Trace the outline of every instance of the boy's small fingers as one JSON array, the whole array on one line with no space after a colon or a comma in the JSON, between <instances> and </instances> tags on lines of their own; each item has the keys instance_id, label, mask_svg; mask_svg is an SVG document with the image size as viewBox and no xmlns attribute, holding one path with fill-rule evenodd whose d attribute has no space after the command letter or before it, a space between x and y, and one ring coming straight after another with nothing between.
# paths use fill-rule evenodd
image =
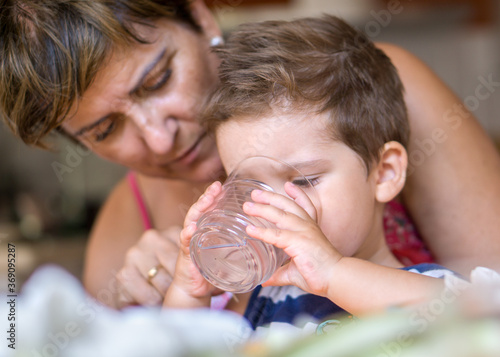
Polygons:
<instances>
[{"instance_id":1,"label":"boy's small fingers","mask_svg":"<svg viewBox=\"0 0 500 357\"><path fill-rule=\"evenodd\" d=\"M218 180L208 187L204 194L200 197L197 203L196 202L198 210L204 210L211 206L215 200L216 197L220 194L221 190L221 184Z\"/></svg>"},{"instance_id":2,"label":"boy's small fingers","mask_svg":"<svg viewBox=\"0 0 500 357\"><path fill-rule=\"evenodd\" d=\"M191 207L188 211L185 217L184 223L184 227L187 227L190 223L195 222L212 206L217 196L221 193L222 189L222 184L218 181L214 181L216 182L212 183Z\"/></svg>"},{"instance_id":3,"label":"boy's small fingers","mask_svg":"<svg viewBox=\"0 0 500 357\"><path fill-rule=\"evenodd\" d=\"M182 230L180 235L181 241L181 245L184 247L188 247L190 243L190 241L193 235L196 230L196 224L193 222L192 222Z\"/></svg>"},{"instance_id":4,"label":"boy's small fingers","mask_svg":"<svg viewBox=\"0 0 500 357\"><path fill-rule=\"evenodd\" d=\"M274 273L267 281L262 284L263 287L270 286L284 286L293 285L293 281L291 281L290 276L289 266L283 266L279 268L274 272Z\"/></svg>"},{"instance_id":5,"label":"boy's small fingers","mask_svg":"<svg viewBox=\"0 0 500 357\"><path fill-rule=\"evenodd\" d=\"M293 213L293 214L303 218L307 218L307 212L290 198L278 193L271 192L258 190L254 190L251 195L252 200L253 200L257 203L259 203L273 206L283 211Z\"/></svg>"},{"instance_id":6,"label":"boy's small fingers","mask_svg":"<svg viewBox=\"0 0 500 357\"><path fill-rule=\"evenodd\" d=\"M214 202L215 196L205 193L198 199L198 201L191 206L186 215L184 223L184 227L187 227L190 223L195 222L202 216Z\"/></svg>"},{"instance_id":7,"label":"boy's small fingers","mask_svg":"<svg viewBox=\"0 0 500 357\"><path fill-rule=\"evenodd\" d=\"M222 186L221 182L217 181L215 181L208 187L206 191L207 193L216 194L219 192L220 192Z\"/></svg>"},{"instance_id":8,"label":"boy's small fingers","mask_svg":"<svg viewBox=\"0 0 500 357\"><path fill-rule=\"evenodd\" d=\"M252 225L248 225L246 229L247 234L254 238L256 238L282 249L284 249L287 247L290 240L288 236L289 231L278 229L257 227Z\"/></svg>"},{"instance_id":9,"label":"boy's small fingers","mask_svg":"<svg viewBox=\"0 0 500 357\"><path fill-rule=\"evenodd\" d=\"M280 228L285 229L295 230L300 228L299 223L304 220L291 211L287 211L268 204L264 204L249 202L245 202L243 206L244 212L252 216L261 218L266 220L274 224Z\"/></svg>"},{"instance_id":10,"label":"boy's small fingers","mask_svg":"<svg viewBox=\"0 0 500 357\"><path fill-rule=\"evenodd\" d=\"M212 204L213 200L213 196L206 194L204 194L199 198L198 202L196 202L195 206L198 212L205 210L207 208Z\"/></svg>"},{"instance_id":11,"label":"boy's small fingers","mask_svg":"<svg viewBox=\"0 0 500 357\"><path fill-rule=\"evenodd\" d=\"M287 182L285 185L285 191L304 211L314 220L316 220L317 212L315 206L312 201L310 197L305 193L303 189L296 185L291 182Z\"/></svg>"}]
</instances>

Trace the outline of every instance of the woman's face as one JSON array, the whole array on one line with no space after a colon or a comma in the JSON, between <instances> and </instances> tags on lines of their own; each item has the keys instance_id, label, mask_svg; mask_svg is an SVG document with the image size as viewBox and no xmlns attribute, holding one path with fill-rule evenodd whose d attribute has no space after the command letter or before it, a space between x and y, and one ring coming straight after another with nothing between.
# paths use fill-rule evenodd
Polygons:
<instances>
[{"instance_id":1,"label":"woman's face","mask_svg":"<svg viewBox=\"0 0 500 357\"><path fill-rule=\"evenodd\" d=\"M72 109L69 119L63 124L63 128L100 156L150 176L182 179L201 182L216 179L222 168L214 141L198 126L197 118L208 94L217 81L218 58L209 49L211 34L196 32L186 25L162 19L155 28L141 28L140 34L149 40L150 44L135 44L129 47L114 50L109 60L98 73L93 83Z\"/></svg>"}]
</instances>

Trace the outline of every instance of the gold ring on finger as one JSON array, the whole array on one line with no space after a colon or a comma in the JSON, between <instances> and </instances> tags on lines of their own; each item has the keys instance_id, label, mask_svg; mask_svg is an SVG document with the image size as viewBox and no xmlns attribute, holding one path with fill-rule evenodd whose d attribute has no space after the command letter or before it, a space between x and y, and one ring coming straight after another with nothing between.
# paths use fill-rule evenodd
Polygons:
<instances>
[{"instance_id":1,"label":"gold ring on finger","mask_svg":"<svg viewBox=\"0 0 500 357\"><path fill-rule=\"evenodd\" d=\"M147 280L150 284L152 280L158 273L161 267L161 265L157 265L153 267L147 272Z\"/></svg>"}]
</instances>

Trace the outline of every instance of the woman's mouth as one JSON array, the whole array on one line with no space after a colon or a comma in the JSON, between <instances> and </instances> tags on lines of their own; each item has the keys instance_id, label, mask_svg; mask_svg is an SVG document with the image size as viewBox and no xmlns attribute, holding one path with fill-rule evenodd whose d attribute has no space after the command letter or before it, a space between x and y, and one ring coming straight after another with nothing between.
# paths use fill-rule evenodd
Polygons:
<instances>
[{"instance_id":1,"label":"woman's mouth","mask_svg":"<svg viewBox=\"0 0 500 357\"><path fill-rule=\"evenodd\" d=\"M171 164L175 164L178 163L182 165L188 165L191 163L198 157L200 145L201 142L206 135L206 133L203 133L194 143L191 147L190 147L182 154L171 162Z\"/></svg>"}]
</instances>

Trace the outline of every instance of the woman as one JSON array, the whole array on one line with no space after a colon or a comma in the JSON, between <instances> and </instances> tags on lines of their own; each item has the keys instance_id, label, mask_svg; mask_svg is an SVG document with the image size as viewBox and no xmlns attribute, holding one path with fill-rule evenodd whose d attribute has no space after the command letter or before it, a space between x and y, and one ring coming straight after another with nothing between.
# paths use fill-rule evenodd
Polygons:
<instances>
[{"instance_id":1,"label":"woman","mask_svg":"<svg viewBox=\"0 0 500 357\"><path fill-rule=\"evenodd\" d=\"M136 173L120 182L108 198L93 228L87 252L84 281L89 292L105 303L114 306L137 304L155 305L160 303L170 281L175 262L178 236L186 211L208 184L223 174L214 141L203 132L195 120L207 96L216 83L217 59L209 47L220 42L221 32L203 1L124 0L111 2L21 1L4 1L0 9L0 49L1 53L0 88L1 115L16 134L29 144L41 145L41 139L55 128L73 137L102 157L128 167ZM464 273L478 264L493 267L500 252L500 242L497 237L500 227L496 217L500 209L500 159L493 145L474 118L451 92L424 64L402 49L386 44L379 44L396 65L406 89L406 100L412 132L409 150L411 167L402 200L437 262ZM155 229L143 233L148 224Z\"/></svg>"}]
</instances>

